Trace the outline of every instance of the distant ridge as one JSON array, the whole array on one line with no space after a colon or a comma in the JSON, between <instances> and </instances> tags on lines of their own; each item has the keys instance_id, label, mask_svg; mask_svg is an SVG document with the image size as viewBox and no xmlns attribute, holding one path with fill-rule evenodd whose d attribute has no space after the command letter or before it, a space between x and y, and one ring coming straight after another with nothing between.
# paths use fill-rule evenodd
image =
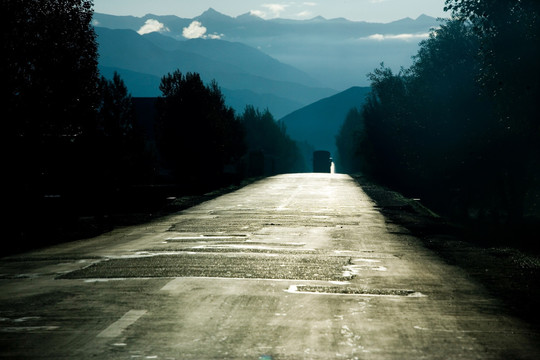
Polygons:
<instances>
[{"instance_id":1,"label":"distant ridge","mask_svg":"<svg viewBox=\"0 0 540 360\"><path fill-rule=\"evenodd\" d=\"M200 15L194 18L194 19L203 20L210 20L229 21L234 21L235 18L229 16L221 13L217 11L210 7L210 8L205 11Z\"/></svg>"},{"instance_id":2,"label":"distant ridge","mask_svg":"<svg viewBox=\"0 0 540 360\"><path fill-rule=\"evenodd\" d=\"M334 157L336 153L335 138L341 127L350 109L355 107L360 108L363 104L367 95L371 89L370 87L352 87L342 92L327 98L318 101L312 104L295 111L280 120L285 124L288 134L295 140L308 143L318 150L329 150Z\"/></svg>"}]
</instances>

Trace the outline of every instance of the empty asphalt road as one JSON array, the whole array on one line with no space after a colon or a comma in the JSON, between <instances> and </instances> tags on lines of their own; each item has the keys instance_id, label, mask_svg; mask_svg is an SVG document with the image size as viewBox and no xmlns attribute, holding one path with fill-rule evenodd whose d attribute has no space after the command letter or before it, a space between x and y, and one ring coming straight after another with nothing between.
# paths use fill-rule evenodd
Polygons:
<instances>
[{"instance_id":1,"label":"empty asphalt road","mask_svg":"<svg viewBox=\"0 0 540 360\"><path fill-rule=\"evenodd\" d=\"M333 174L299 174L272 177L189 209L146 224L122 228L92 239L64 244L0 260L0 358L25 359L540 359L540 334L506 312L504 306L458 268L445 263L403 228L386 220L363 190L349 176Z\"/></svg>"}]
</instances>

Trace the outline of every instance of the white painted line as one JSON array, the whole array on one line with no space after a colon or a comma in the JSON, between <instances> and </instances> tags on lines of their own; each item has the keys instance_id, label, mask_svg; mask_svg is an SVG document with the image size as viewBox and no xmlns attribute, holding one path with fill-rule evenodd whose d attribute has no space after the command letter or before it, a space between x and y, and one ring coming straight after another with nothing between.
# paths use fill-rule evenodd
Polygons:
<instances>
[{"instance_id":1,"label":"white painted line","mask_svg":"<svg viewBox=\"0 0 540 360\"><path fill-rule=\"evenodd\" d=\"M173 291L177 289L181 286L182 282L182 278L176 278L168 282L163 288L162 286L161 291Z\"/></svg>"},{"instance_id":2,"label":"white painted line","mask_svg":"<svg viewBox=\"0 0 540 360\"><path fill-rule=\"evenodd\" d=\"M114 337L120 336L123 331L128 327L134 323L148 311L146 310L129 310L124 316L97 335L97 337L113 338Z\"/></svg>"},{"instance_id":3,"label":"white painted line","mask_svg":"<svg viewBox=\"0 0 540 360\"><path fill-rule=\"evenodd\" d=\"M31 332L50 331L55 330L59 328L58 326L29 326L25 327L10 327L0 328L0 332L9 333Z\"/></svg>"}]
</instances>

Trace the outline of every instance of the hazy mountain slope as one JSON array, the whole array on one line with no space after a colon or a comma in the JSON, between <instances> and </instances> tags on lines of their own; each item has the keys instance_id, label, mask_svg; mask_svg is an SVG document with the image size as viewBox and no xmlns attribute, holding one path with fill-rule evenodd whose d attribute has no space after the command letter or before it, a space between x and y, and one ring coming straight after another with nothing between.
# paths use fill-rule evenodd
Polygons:
<instances>
[{"instance_id":1,"label":"hazy mountain slope","mask_svg":"<svg viewBox=\"0 0 540 360\"><path fill-rule=\"evenodd\" d=\"M280 119L285 125L288 133L293 139L304 142L308 142L317 149L330 151L334 155L336 151L335 138L341 127L349 110L354 107L359 108L363 103L366 96L370 91L370 87L353 87L345 91L330 97L325 98L292 113Z\"/></svg>"},{"instance_id":2,"label":"hazy mountain slope","mask_svg":"<svg viewBox=\"0 0 540 360\"><path fill-rule=\"evenodd\" d=\"M127 16L113 16L96 13L94 17L94 25L114 29L132 29L131 34L124 34L113 40L103 38L106 29L98 30L101 34L100 49L103 53L99 66L127 70L136 96L149 96L157 86L151 84L152 75L157 78L178 68L183 72L192 71L199 72L205 81L216 79L229 96L230 103L239 111L243 110L244 104L253 103L261 108L268 107L278 118L292 110L294 106L302 106L337 93L334 89L343 90L355 86L369 86L367 75L382 63L396 70L413 62L410 58L418 52L418 42L427 37L431 28L439 26L438 20L424 15L414 19L407 18L384 24L350 21L342 18L329 20L319 17L309 20L261 19L248 13L234 18L210 9L197 17L189 19L172 16L160 16L149 14L139 18ZM197 20L205 31L199 39L188 40L183 35L183 30ZM163 24L163 30L141 36L136 33L149 19ZM217 36L222 40L210 40ZM106 37L114 35L108 32Z\"/></svg>"},{"instance_id":3,"label":"hazy mountain slope","mask_svg":"<svg viewBox=\"0 0 540 360\"><path fill-rule=\"evenodd\" d=\"M309 86L317 82L304 73L287 65L283 64L260 52L247 46L224 41L204 40L180 41L165 39L160 35L142 36L132 30L114 30L96 27L97 38L99 47L99 64L101 69L110 69L105 75L109 74L111 69L117 70L125 79L128 88L134 96L150 97L159 95L158 87L161 77L178 69L184 73L189 72L198 72L206 83L215 79L222 88L232 90L245 90L244 94L257 94L258 104L263 104L278 116L288 113L293 103L297 103L299 107L335 93L333 89ZM235 104L243 104L242 109L248 101L237 98L240 93L235 94Z\"/></svg>"},{"instance_id":4,"label":"hazy mountain slope","mask_svg":"<svg viewBox=\"0 0 540 360\"><path fill-rule=\"evenodd\" d=\"M165 50L172 51L178 50L200 55L206 58L223 63L229 64L236 68L241 68L244 72L280 81L296 82L308 86L321 87L322 84L303 72L291 66L280 62L266 54L256 49L241 43L212 39L194 39L183 41L178 41L156 32L143 35L144 38Z\"/></svg>"},{"instance_id":5,"label":"hazy mountain slope","mask_svg":"<svg viewBox=\"0 0 540 360\"><path fill-rule=\"evenodd\" d=\"M168 34L176 34L180 36L172 36L174 37L181 37L183 28L188 26L194 20L180 18L176 16L168 16L149 14L142 17L126 16L121 16L98 13L94 13L93 21L93 25L97 27L102 27L112 29L129 29L137 31L145 24L147 20L156 19L161 22L164 23L169 30Z\"/></svg>"},{"instance_id":6,"label":"hazy mountain slope","mask_svg":"<svg viewBox=\"0 0 540 360\"><path fill-rule=\"evenodd\" d=\"M201 55L216 61L224 62L241 68L248 73L280 81L293 82L312 87L323 87L322 83L313 78L307 74L289 65L284 64L256 49L238 42L231 42L219 40L195 39L187 41L180 41L181 49L187 51Z\"/></svg>"},{"instance_id":7,"label":"hazy mountain slope","mask_svg":"<svg viewBox=\"0 0 540 360\"><path fill-rule=\"evenodd\" d=\"M111 80L116 71L121 77L129 91L134 97L148 97L152 98L161 95L159 88L161 78L158 76L140 73L120 68L103 66L99 66L100 74Z\"/></svg>"},{"instance_id":8,"label":"hazy mountain slope","mask_svg":"<svg viewBox=\"0 0 540 360\"><path fill-rule=\"evenodd\" d=\"M239 114L243 113L246 105L251 105L262 110L268 108L276 119L280 118L302 107L302 103L285 98L270 94L260 94L247 90L231 90L226 88L222 88L222 91L225 97L226 103L234 109Z\"/></svg>"},{"instance_id":9,"label":"hazy mountain slope","mask_svg":"<svg viewBox=\"0 0 540 360\"><path fill-rule=\"evenodd\" d=\"M167 51L160 48L138 34L131 30L113 30L102 28L96 28L97 37L99 48L99 65L104 66L122 68L128 70L153 75L160 77L177 69L192 69L187 71L201 72L211 68L214 72L222 71L241 71L241 69L231 69L231 67L221 63L213 61L197 54L186 52L181 50Z\"/></svg>"}]
</instances>

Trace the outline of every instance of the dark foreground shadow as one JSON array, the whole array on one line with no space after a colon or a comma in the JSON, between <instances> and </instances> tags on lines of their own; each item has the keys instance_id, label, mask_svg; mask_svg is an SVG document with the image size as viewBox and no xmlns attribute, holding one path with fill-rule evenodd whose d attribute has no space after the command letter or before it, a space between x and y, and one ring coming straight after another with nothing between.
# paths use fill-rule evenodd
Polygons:
<instances>
[{"instance_id":1,"label":"dark foreground shadow","mask_svg":"<svg viewBox=\"0 0 540 360\"><path fill-rule=\"evenodd\" d=\"M57 244L94 237L119 227L141 224L175 213L237 190L261 178L249 178L238 183L203 193L194 192L187 194L175 186L154 186L134 188L129 191L114 195L105 211L96 207L81 209L60 197L46 197L38 204L22 204L27 215L7 222L6 237L0 254L0 258L38 249Z\"/></svg>"}]
</instances>

